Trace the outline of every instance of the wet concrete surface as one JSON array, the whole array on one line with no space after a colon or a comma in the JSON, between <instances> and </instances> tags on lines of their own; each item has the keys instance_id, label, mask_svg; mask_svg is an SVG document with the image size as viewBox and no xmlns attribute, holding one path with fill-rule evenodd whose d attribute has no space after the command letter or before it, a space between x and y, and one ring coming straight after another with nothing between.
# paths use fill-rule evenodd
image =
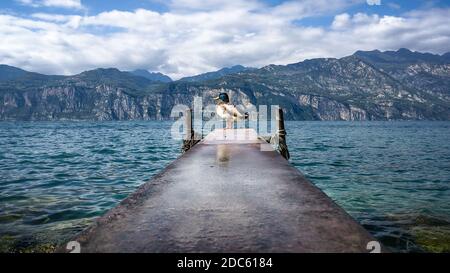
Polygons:
<instances>
[{"instance_id":1,"label":"wet concrete surface","mask_svg":"<svg viewBox=\"0 0 450 273\"><path fill-rule=\"evenodd\" d=\"M375 240L372 236L322 192L305 179L302 174L275 151L261 151L261 145L265 144L258 140L227 143L210 139L199 143L151 180L143 185L134 193L74 239L81 244L81 252L369 252L366 248L368 242Z\"/></svg>"}]
</instances>

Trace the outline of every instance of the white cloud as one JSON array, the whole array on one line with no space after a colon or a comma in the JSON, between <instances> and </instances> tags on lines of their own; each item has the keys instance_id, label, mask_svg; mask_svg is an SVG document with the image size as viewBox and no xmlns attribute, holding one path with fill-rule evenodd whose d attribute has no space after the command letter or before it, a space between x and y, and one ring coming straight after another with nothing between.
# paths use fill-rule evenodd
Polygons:
<instances>
[{"instance_id":1,"label":"white cloud","mask_svg":"<svg viewBox=\"0 0 450 273\"><path fill-rule=\"evenodd\" d=\"M390 7L392 9L400 9L401 7L399 4L391 2L390 2L386 4L389 6L387 7Z\"/></svg>"},{"instance_id":2,"label":"white cloud","mask_svg":"<svg viewBox=\"0 0 450 273\"><path fill-rule=\"evenodd\" d=\"M286 19L297 19L315 16L322 15L330 13L334 14L335 12L345 8L349 6L361 2L357 0L336 0L332 1L326 0L304 0L302 1L291 1L285 2L273 8L273 15L280 16Z\"/></svg>"},{"instance_id":3,"label":"white cloud","mask_svg":"<svg viewBox=\"0 0 450 273\"><path fill-rule=\"evenodd\" d=\"M235 9L239 9L252 10L260 8L264 6L257 0L232 0L234 1L226 0L207 0L209 1L201 0L168 0L166 4L173 11L179 12L204 11L218 10Z\"/></svg>"},{"instance_id":4,"label":"white cloud","mask_svg":"<svg viewBox=\"0 0 450 273\"><path fill-rule=\"evenodd\" d=\"M254 1L245 3L238 1L234 9L211 5L207 11L201 9L189 12L173 10L163 13L140 9L131 12L114 10L90 16L68 15L37 13L28 18L11 15L0 15L0 62L43 73L72 74L99 67L116 67L122 70L142 68L165 73L174 78L200 73L236 64L258 67L272 63L283 64L301 61L307 58L324 57L340 57L351 54L357 50L390 50L405 47L415 50L442 53L450 50L450 8L411 12L400 17L343 13L336 15L330 27L309 27L293 20L319 14L331 13L333 9L338 10L350 2L341 1L339 5L332 8L317 1L294 2L272 7ZM193 0L176 1L170 5L186 3Z\"/></svg>"},{"instance_id":5,"label":"white cloud","mask_svg":"<svg viewBox=\"0 0 450 273\"><path fill-rule=\"evenodd\" d=\"M81 2L81 0L15 0L21 4L30 6L35 7L40 7L44 6L45 7L51 7L70 8L79 9L83 8L83 6Z\"/></svg>"},{"instance_id":6,"label":"white cloud","mask_svg":"<svg viewBox=\"0 0 450 273\"><path fill-rule=\"evenodd\" d=\"M332 23L332 28L335 29L341 29L347 27L350 23L351 16L347 13L343 13L343 14L336 15Z\"/></svg>"},{"instance_id":7,"label":"white cloud","mask_svg":"<svg viewBox=\"0 0 450 273\"><path fill-rule=\"evenodd\" d=\"M39 6L37 2L34 0L16 0L16 2L18 2L20 4L28 6L37 7Z\"/></svg>"},{"instance_id":8,"label":"white cloud","mask_svg":"<svg viewBox=\"0 0 450 273\"><path fill-rule=\"evenodd\" d=\"M367 4L370 5L381 5L381 0L367 0Z\"/></svg>"}]
</instances>

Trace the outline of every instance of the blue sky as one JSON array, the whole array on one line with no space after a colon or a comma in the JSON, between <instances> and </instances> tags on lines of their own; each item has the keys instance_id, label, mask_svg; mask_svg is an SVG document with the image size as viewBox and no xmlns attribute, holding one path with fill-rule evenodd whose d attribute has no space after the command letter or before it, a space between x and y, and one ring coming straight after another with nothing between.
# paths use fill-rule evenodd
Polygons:
<instances>
[{"instance_id":1,"label":"blue sky","mask_svg":"<svg viewBox=\"0 0 450 273\"><path fill-rule=\"evenodd\" d=\"M285 0L142 0L1 0L0 5L0 56L0 62L39 72L53 74L72 74L98 67L116 67L123 70L142 68L152 71L159 71L175 78L204 72L237 64L259 67L272 63L281 64L296 62L315 57L340 57L352 54L355 50L395 50L401 47L441 54L450 50L450 1L388 0Z\"/></svg>"},{"instance_id":2,"label":"blue sky","mask_svg":"<svg viewBox=\"0 0 450 273\"><path fill-rule=\"evenodd\" d=\"M87 7L92 13L98 13L104 11L115 9L126 10L133 10L137 8L142 8L151 9L160 12L168 11L167 4L170 1L146 0L82 0L81 2L83 6ZM374 5L370 6L365 3L361 3L357 5L357 11L367 11L374 10L378 12L379 10L398 11L404 11L412 9L416 9L426 5L443 6L447 6L449 1L442 1L406 0L386 0L381 2L382 5ZM20 12L31 12L36 9L18 0L2 0L0 3L0 8L5 9L11 9ZM278 5L284 2L288 2L285 0L264 0L263 2L273 6ZM56 7L47 8L43 7L49 11L58 11L56 10L64 11L64 7L63 9ZM395 9L390 6L391 4L398 5Z\"/></svg>"},{"instance_id":3,"label":"blue sky","mask_svg":"<svg viewBox=\"0 0 450 273\"><path fill-rule=\"evenodd\" d=\"M18 0L2 0L0 3L0 8L4 13L12 12L25 15L40 12L45 12L63 14L67 14L92 15L107 11L114 10L132 11L140 8L152 10L160 13L169 12L170 8L169 1L159 0L81 0L82 9L73 9L56 6L37 6L28 5ZM346 12L355 13L359 12L372 13L397 16L412 10L423 9L431 7L450 7L450 0L383 0L380 5L370 5L366 2L362 1L345 9ZM334 14L329 14L313 18L305 19L304 22L315 26L320 25L325 26L331 22ZM261 0L259 1L271 6L275 6L290 1L286 0ZM39 0L34 0L34 2L39 3Z\"/></svg>"}]
</instances>

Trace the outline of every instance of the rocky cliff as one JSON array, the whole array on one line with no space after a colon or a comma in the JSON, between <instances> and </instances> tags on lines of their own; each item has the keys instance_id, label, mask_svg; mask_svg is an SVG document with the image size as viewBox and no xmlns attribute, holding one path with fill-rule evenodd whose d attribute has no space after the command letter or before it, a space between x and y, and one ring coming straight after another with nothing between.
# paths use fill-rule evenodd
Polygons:
<instances>
[{"instance_id":1,"label":"rocky cliff","mask_svg":"<svg viewBox=\"0 0 450 273\"><path fill-rule=\"evenodd\" d=\"M89 71L73 76L48 76L29 72L6 66L0 66L0 120L96 120L163 119L169 118L172 107L177 104L191 105L195 96L202 96L205 104L213 102L212 98L222 91L230 93L233 103L245 105L280 105L284 108L286 119L303 120L390 120L394 119L415 120L450 120L450 63L449 54L437 55L418 53L402 49L398 51L386 52L373 51L367 52L359 51L353 55L339 59L314 59L288 65L271 65L258 69L248 69L218 77L207 77L203 81L201 76L195 81L178 81L163 83L115 69L100 69Z\"/></svg>"}]
</instances>

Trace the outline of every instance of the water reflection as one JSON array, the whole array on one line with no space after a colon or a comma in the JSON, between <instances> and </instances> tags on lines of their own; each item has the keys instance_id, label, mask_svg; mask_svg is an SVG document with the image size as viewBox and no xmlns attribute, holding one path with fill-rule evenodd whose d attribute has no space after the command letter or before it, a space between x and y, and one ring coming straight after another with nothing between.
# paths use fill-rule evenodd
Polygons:
<instances>
[{"instance_id":1,"label":"water reflection","mask_svg":"<svg viewBox=\"0 0 450 273\"><path fill-rule=\"evenodd\" d=\"M230 159L230 150L228 146L229 145L221 144L219 145L217 145L216 156L216 161L218 162L219 166L228 166L228 163Z\"/></svg>"}]
</instances>

